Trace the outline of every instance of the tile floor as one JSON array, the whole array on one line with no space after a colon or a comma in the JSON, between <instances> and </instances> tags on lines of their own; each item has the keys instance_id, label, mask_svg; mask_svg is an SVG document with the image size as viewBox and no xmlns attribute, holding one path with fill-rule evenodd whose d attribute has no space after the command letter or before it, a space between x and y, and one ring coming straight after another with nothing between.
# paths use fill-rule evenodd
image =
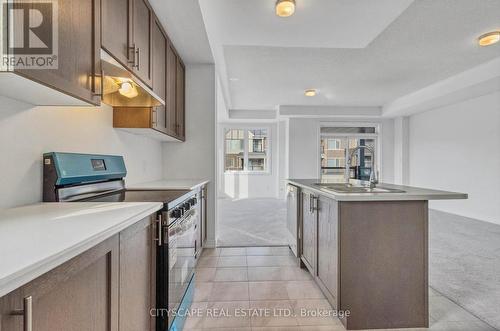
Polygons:
<instances>
[{"instance_id":1,"label":"tile floor","mask_svg":"<svg viewBox=\"0 0 500 331\"><path fill-rule=\"evenodd\" d=\"M310 311L329 311L330 306L308 272L299 268L287 247L233 247L231 248L205 249L197 267L197 280L192 310L198 312L186 320L185 330L193 330L230 331L234 330L251 331L341 331L345 329L336 317L318 317L302 316L301 312L304 308ZM431 326L429 330L451 331L491 331L495 330L434 290L430 289L430 308ZM427 330L429 329L402 329L406 330Z\"/></svg>"},{"instance_id":2,"label":"tile floor","mask_svg":"<svg viewBox=\"0 0 500 331\"><path fill-rule=\"evenodd\" d=\"M500 259L500 225L485 222L437 211L430 209L429 214L429 266L430 270L429 281L431 286L472 313L496 328L500 330ZM219 207L218 242L219 246L232 246L279 245L284 244L285 232L286 204L283 200L275 199L218 199Z\"/></svg>"}]
</instances>

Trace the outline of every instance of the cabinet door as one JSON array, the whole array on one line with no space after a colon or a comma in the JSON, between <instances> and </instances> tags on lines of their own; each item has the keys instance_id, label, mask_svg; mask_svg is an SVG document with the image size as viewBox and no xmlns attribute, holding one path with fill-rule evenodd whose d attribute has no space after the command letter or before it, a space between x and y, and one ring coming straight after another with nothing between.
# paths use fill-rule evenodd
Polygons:
<instances>
[{"instance_id":1,"label":"cabinet door","mask_svg":"<svg viewBox=\"0 0 500 331\"><path fill-rule=\"evenodd\" d=\"M23 310L23 300L31 297L32 301L31 309L32 329L38 331L75 331L79 330L98 331L118 331L118 236L115 236L36 279L0 299L0 330L19 331L29 329L23 323L23 316L14 316L10 314L15 310ZM24 314L29 314L29 310L25 310Z\"/></svg>"},{"instance_id":2,"label":"cabinet door","mask_svg":"<svg viewBox=\"0 0 500 331\"><path fill-rule=\"evenodd\" d=\"M156 19L153 28L153 91L164 100L166 99L166 48L167 46L165 37L160 26L160 24ZM152 127L157 130L163 132L167 132L166 110L166 106L158 106L153 109L153 120Z\"/></svg>"},{"instance_id":3,"label":"cabinet door","mask_svg":"<svg viewBox=\"0 0 500 331\"><path fill-rule=\"evenodd\" d=\"M314 263L316 254L315 249L316 251L316 234L317 214L314 208L315 204L314 195L308 192L304 192L302 195L302 201L303 205L302 214L302 259L305 263L308 268L310 272L314 274L315 268L315 263Z\"/></svg>"},{"instance_id":4,"label":"cabinet door","mask_svg":"<svg viewBox=\"0 0 500 331\"><path fill-rule=\"evenodd\" d=\"M152 40L152 12L147 3L143 0L132 0L133 34L133 44L135 47L135 61L134 71L137 76L144 81L147 85L152 86L152 72L151 68L152 64L152 54L151 50Z\"/></svg>"},{"instance_id":5,"label":"cabinet door","mask_svg":"<svg viewBox=\"0 0 500 331\"><path fill-rule=\"evenodd\" d=\"M185 140L185 69L179 58L177 58L177 63L176 86L176 111L177 131L177 135L181 140Z\"/></svg>"},{"instance_id":6,"label":"cabinet door","mask_svg":"<svg viewBox=\"0 0 500 331\"><path fill-rule=\"evenodd\" d=\"M207 187L206 185L202 187L201 195L202 197L201 201L202 209L201 207L202 219L202 246L204 246L207 238Z\"/></svg>"},{"instance_id":7,"label":"cabinet door","mask_svg":"<svg viewBox=\"0 0 500 331\"><path fill-rule=\"evenodd\" d=\"M320 195L318 202L318 230L317 234L318 242L318 259L317 257L318 266L317 275L321 282L328 291L332 298L337 298L338 266L338 206L336 201Z\"/></svg>"},{"instance_id":8,"label":"cabinet door","mask_svg":"<svg viewBox=\"0 0 500 331\"><path fill-rule=\"evenodd\" d=\"M100 0L66 0L58 2L58 69L16 69L15 72L25 77L39 82L50 87L97 106L101 101L97 95L100 90L99 82L96 76L100 71L100 62L94 58L99 56L99 47L100 43L95 40L99 38L99 11L94 16L94 8L99 8ZM13 35L17 32L13 31Z\"/></svg>"},{"instance_id":9,"label":"cabinet door","mask_svg":"<svg viewBox=\"0 0 500 331\"><path fill-rule=\"evenodd\" d=\"M167 46L167 98L166 102L167 124L167 133L172 136L177 136L176 108L176 84L177 62L177 56L170 41Z\"/></svg>"},{"instance_id":10,"label":"cabinet door","mask_svg":"<svg viewBox=\"0 0 500 331\"><path fill-rule=\"evenodd\" d=\"M131 23L129 17L129 0L102 0L101 11L102 29L101 31L102 39L101 43L103 48L125 66L132 66L132 63L129 62L133 57L129 41L130 40L129 35Z\"/></svg>"},{"instance_id":11,"label":"cabinet door","mask_svg":"<svg viewBox=\"0 0 500 331\"><path fill-rule=\"evenodd\" d=\"M198 205L196 207L196 211L197 215L195 229L195 245L196 259L197 259L201 256L202 242L202 200L201 195L199 192L196 196L196 197L198 201Z\"/></svg>"},{"instance_id":12,"label":"cabinet door","mask_svg":"<svg viewBox=\"0 0 500 331\"><path fill-rule=\"evenodd\" d=\"M148 330L153 331L155 328L155 320L149 313L151 308L155 307L155 260L156 244L154 244L157 225L153 218L148 217L132 226L120 233L120 296L119 331L125 331Z\"/></svg>"}]
</instances>

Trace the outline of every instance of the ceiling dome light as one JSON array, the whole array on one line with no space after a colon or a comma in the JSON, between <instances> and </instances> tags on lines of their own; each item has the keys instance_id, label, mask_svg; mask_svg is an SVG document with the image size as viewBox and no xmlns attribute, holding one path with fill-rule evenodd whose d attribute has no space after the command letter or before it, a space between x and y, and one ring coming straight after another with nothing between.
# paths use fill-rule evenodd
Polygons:
<instances>
[{"instance_id":1,"label":"ceiling dome light","mask_svg":"<svg viewBox=\"0 0 500 331\"><path fill-rule=\"evenodd\" d=\"M494 44L500 41L500 31L494 31L481 35L478 39L478 44L481 46L489 46Z\"/></svg>"},{"instance_id":2,"label":"ceiling dome light","mask_svg":"<svg viewBox=\"0 0 500 331\"><path fill-rule=\"evenodd\" d=\"M311 97L316 96L317 92L315 89L306 89L304 95L305 93L305 96Z\"/></svg>"},{"instance_id":3,"label":"ceiling dome light","mask_svg":"<svg viewBox=\"0 0 500 331\"><path fill-rule=\"evenodd\" d=\"M276 15L280 17L288 17L294 14L295 10L295 0L277 0L276 5Z\"/></svg>"}]
</instances>

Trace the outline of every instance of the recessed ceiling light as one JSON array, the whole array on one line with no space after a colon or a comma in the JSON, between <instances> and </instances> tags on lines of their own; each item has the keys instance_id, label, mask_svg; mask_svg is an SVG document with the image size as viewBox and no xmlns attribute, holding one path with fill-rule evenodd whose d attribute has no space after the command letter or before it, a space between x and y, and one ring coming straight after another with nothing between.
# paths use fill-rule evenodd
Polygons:
<instances>
[{"instance_id":1,"label":"recessed ceiling light","mask_svg":"<svg viewBox=\"0 0 500 331\"><path fill-rule=\"evenodd\" d=\"M276 8L276 15L282 17L288 17L294 14L295 10L295 0L277 0L275 8Z\"/></svg>"},{"instance_id":2,"label":"recessed ceiling light","mask_svg":"<svg viewBox=\"0 0 500 331\"><path fill-rule=\"evenodd\" d=\"M306 91L305 89L305 93L304 91L305 96L311 97L316 96L317 92L315 89L307 89Z\"/></svg>"},{"instance_id":3,"label":"recessed ceiling light","mask_svg":"<svg viewBox=\"0 0 500 331\"><path fill-rule=\"evenodd\" d=\"M481 46L487 46L492 45L500 41L500 31L495 31L487 33L486 33L482 35L478 38L478 44Z\"/></svg>"}]
</instances>

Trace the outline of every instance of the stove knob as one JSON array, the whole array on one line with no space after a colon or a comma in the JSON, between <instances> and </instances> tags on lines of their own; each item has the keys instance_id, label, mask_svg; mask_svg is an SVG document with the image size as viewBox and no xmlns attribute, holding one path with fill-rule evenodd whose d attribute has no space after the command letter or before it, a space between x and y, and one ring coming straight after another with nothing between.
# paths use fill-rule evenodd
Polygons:
<instances>
[{"instance_id":1,"label":"stove knob","mask_svg":"<svg viewBox=\"0 0 500 331\"><path fill-rule=\"evenodd\" d=\"M191 206L195 206L197 203L197 197L196 199L195 197L191 199L190 202Z\"/></svg>"},{"instance_id":2,"label":"stove knob","mask_svg":"<svg viewBox=\"0 0 500 331\"><path fill-rule=\"evenodd\" d=\"M183 206L186 211L190 209L191 208L191 204L189 202L185 202Z\"/></svg>"},{"instance_id":3,"label":"stove knob","mask_svg":"<svg viewBox=\"0 0 500 331\"><path fill-rule=\"evenodd\" d=\"M179 208L175 209L171 212L171 217L176 218L180 218L182 216L183 212L184 211Z\"/></svg>"}]
</instances>

